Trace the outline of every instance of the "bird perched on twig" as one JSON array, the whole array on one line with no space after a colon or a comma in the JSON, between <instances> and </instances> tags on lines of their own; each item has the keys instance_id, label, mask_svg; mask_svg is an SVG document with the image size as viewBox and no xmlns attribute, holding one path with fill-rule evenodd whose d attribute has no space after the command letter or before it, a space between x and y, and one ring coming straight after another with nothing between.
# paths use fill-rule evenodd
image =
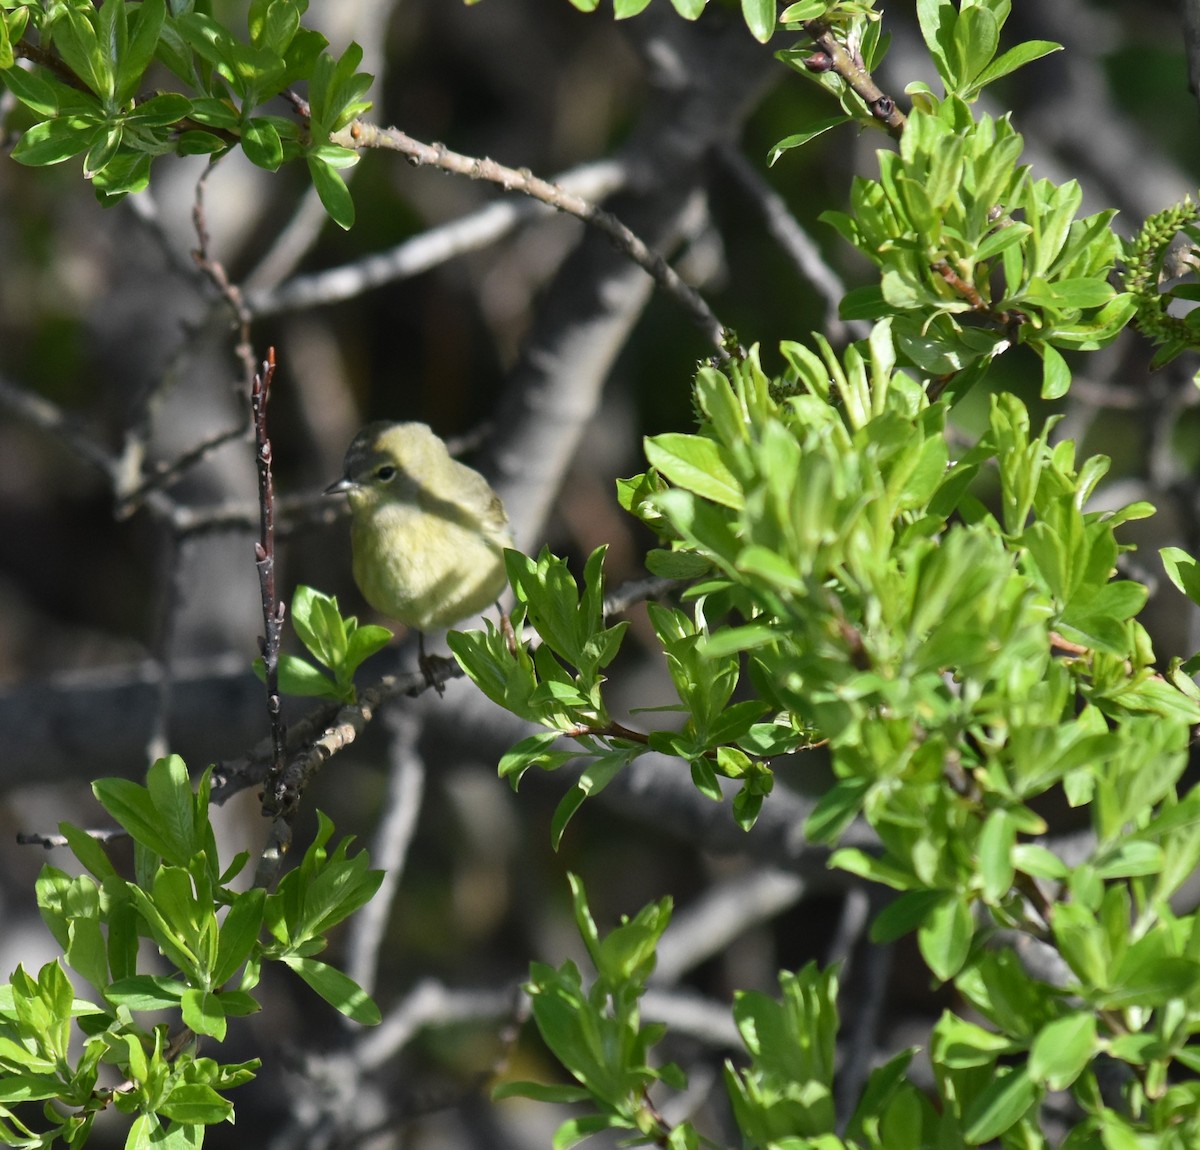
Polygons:
<instances>
[{"instance_id":1,"label":"bird perched on twig","mask_svg":"<svg viewBox=\"0 0 1200 1150\"><path fill-rule=\"evenodd\" d=\"M326 489L326 494L347 494L352 514L353 575L367 602L382 614L418 631L421 667L430 683L442 690L424 649L424 633L453 625L496 602L507 584L502 550L513 545L506 513L499 497L480 473L452 458L445 443L425 424L413 422L374 422L361 429L346 451L343 476Z\"/></svg>"}]
</instances>

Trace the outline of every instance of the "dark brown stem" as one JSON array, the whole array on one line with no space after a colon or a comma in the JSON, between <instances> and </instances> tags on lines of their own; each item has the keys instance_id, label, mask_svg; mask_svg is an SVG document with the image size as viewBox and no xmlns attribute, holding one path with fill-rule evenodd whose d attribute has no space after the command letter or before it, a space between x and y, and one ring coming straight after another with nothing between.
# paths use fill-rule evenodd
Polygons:
<instances>
[{"instance_id":1,"label":"dark brown stem","mask_svg":"<svg viewBox=\"0 0 1200 1150\"><path fill-rule=\"evenodd\" d=\"M896 140L901 138L906 122L906 116L898 107L895 100L880 89L861 60L835 38L829 26L820 20L804 21L805 32L811 37L819 51L829 58L829 70L835 71L864 102L874 118L880 122Z\"/></svg>"},{"instance_id":2,"label":"dark brown stem","mask_svg":"<svg viewBox=\"0 0 1200 1150\"><path fill-rule=\"evenodd\" d=\"M251 392L251 406L254 422L260 510L260 538L255 547L264 622L264 635L260 643L265 669L268 715L270 723L272 751L271 766L264 791L264 813L273 816L279 814L273 795L285 763L286 733L282 719L278 675L278 659L286 607L277 597L275 570L274 519L274 498L272 472L272 450L267 430L267 411L270 386L276 370L275 350L272 346L259 372L255 375Z\"/></svg>"},{"instance_id":3,"label":"dark brown stem","mask_svg":"<svg viewBox=\"0 0 1200 1150\"><path fill-rule=\"evenodd\" d=\"M1025 314L1017 310L995 311L983 297L975 286L964 280L945 259L939 259L930 265L932 271L939 275L953 291L969 304L973 310L1003 326L1010 341L1015 343L1019 335L1019 328L1028 318Z\"/></svg>"}]
</instances>

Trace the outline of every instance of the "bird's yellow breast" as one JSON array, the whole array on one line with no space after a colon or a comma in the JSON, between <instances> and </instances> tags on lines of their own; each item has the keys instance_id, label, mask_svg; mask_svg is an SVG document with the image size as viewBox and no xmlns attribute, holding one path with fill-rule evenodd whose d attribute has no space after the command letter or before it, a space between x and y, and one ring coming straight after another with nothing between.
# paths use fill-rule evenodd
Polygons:
<instances>
[{"instance_id":1,"label":"bird's yellow breast","mask_svg":"<svg viewBox=\"0 0 1200 1150\"><path fill-rule=\"evenodd\" d=\"M498 599L506 584L502 551L509 543L506 531L502 536L467 517L450 518L404 501L362 501L353 508L352 539L354 576L365 598L380 613L422 631L438 630L481 612Z\"/></svg>"}]
</instances>

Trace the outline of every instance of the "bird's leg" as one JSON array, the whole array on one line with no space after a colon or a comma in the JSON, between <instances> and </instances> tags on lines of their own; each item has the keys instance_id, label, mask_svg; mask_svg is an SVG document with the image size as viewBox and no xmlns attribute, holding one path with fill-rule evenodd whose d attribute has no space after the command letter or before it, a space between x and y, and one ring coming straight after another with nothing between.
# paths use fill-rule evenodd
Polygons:
<instances>
[{"instance_id":1,"label":"bird's leg","mask_svg":"<svg viewBox=\"0 0 1200 1150\"><path fill-rule=\"evenodd\" d=\"M440 696L444 696L444 686L448 671L457 666L455 662L442 656L426 654L423 632L418 631L418 665L428 685L436 690Z\"/></svg>"}]
</instances>

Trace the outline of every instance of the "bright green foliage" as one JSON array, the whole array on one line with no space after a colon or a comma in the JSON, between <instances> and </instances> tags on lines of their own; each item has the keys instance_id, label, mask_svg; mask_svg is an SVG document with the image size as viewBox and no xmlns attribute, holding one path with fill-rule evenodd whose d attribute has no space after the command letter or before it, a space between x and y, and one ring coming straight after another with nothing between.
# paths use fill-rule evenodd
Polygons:
<instances>
[{"instance_id":1,"label":"bright green foliage","mask_svg":"<svg viewBox=\"0 0 1200 1150\"><path fill-rule=\"evenodd\" d=\"M0 1105L0 1144L19 1146L82 1145L98 1112L110 1104L134 1117L126 1145L198 1146L206 1125L233 1120L233 1109L224 1092L252 1078L259 1062L225 1064L195 1055L195 1036L224 1040L229 1019L259 1010L253 994L264 961L283 961L339 1011L364 1024L378 1022L378 1009L347 977L310 957L324 948L328 930L371 898L383 875L368 870L365 855L347 856L348 842L327 854L332 825L322 816L318 835L299 866L270 894L259 887L237 892L229 885L248 860L243 853L222 871L208 815L210 779L206 771L194 793L182 761L174 755L153 764L144 786L116 777L95 782L95 796L134 842L135 881L121 877L101 845L80 829L62 823L61 830L87 874L76 877L46 865L36 885L41 915L64 955L33 976L20 967L0 993L0 1073L6 1083ZM10 1108L10 1104L46 1099L44 1132L34 1135ZM147 939L171 968L170 974L139 973ZM89 999L75 999L63 963L93 988ZM148 1011L172 1014L170 1023L145 1020ZM118 1092L106 1086L114 1071L124 1084Z\"/></svg>"},{"instance_id":2,"label":"bright green foliage","mask_svg":"<svg viewBox=\"0 0 1200 1150\"><path fill-rule=\"evenodd\" d=\"M13 151L13 158L32 167L54 164L82 154L84 173L102 203L112 203L148 185L152 160L167 153L219 155L239 145L254 164L270 170L303 155L328 212L344 228L353 221L353 207L338 170L356 162L357 153L328 143L330 134L370 107L364 97L372 77L355 71L362 53L354 44L337 61L326 52L326 38L301 24L308 0L251 0L248 16L248 41L239 39L201 3L115 0L96 5L89 0L69 0L51 5L25 5L6 0L0 5L0 79L33 117ZM307 133L297 119L261 113L261 106L300 82L307 82L312 116ZM150 87L145 74L155 62L166 67L182 90L143 95ZM27 71L17 63L21 57L39 62Z\"/></svg>"},{"instance_id":3,"label":"bright green foliage","mask_svg":"<svg viewBox=\"0 0 1200 1150\"><path fill-rule=\"evenodd\" d=\"M364 661L388 645L393 636L387 628L376 625L359 625L355 616L342 616L335 597L328 596L305 585L298 585L293 596L290 616L296 633L317 662L332 674L333 679L304 659L285 653L279 655L279 682L282 693L296 696L325 698L343 703L353 702L357 696L353 678ZM254 661L254 669L260 680L265 677L264 663L261 657Z\"/></svg>"},{"instance_id":4,"label":"bright green foliage","mask_svg":"<svg viewBox=\"0 0 1200 1150\"><path fill-rule=\"evenodd\" d=\"M743 992L733 1008L749 1061L726 1070L732 1110L747 1147L823 1150L982 1145L1046 1148L1038 1110L1049 1091L1068 1091L1080 1117L1062 1146L1180 1150L1200 1144L1200 919L1170 901L1200 863L1200 792L1179 786L1200 712L1200 656L1160 673L1139 616L1147 589L1120 574L1121 525L1153 509L1092 510L1107 459L1081 458L1013 394L993 393L984 433L952 448L946 425L955 402L1006 350L1024 343L1043 359L1042 396L1060 398L1072 382L1063 353L1100 349L1135 318L1168 359L1194 344L1194 323L1166 312L1195 289L1159 290L1174 237L1200 239L1190 201L1156 216L1123 250L1106 211L1080 219L1081 188L1032 179L1011 122L974 111L982 87L1058 47L1040 40L1000 51L1010 0L916 0L919 23L944 93L910 85L914 107L874 177L855 180L849 210L824 217L878 269L878 281L846 297L843 315L875 321L869 338L838 353L821 337L782 345L786 371L769 379L755 353L696 375L697 430L646 440L647 472L619 483L619 501L660 537L649 569L686 582L677 605L648 608L677 699L669 724L647 731L612 713L604 687L628 625L604 620L602 548L589 558L580 584L556 556L507 554L517 649L498 628L450 635L454 655L489 698L546 729L513 747L499 768L515 787L526 769L584 765L551 821L555 845L582 803L647 750L675 757L699 789L749 828L782 773L802 778L818 746L835 775L805 826L810 839L834 846L833 865L896 892L871 928L879 942L913 933L927 970L967 1007L944 1015L931 1033L932 1098L908 1081L908 1052L874 1071L842 1133L833 1110L837 972L783 973L780 998ZM55 1100L48 1139L30 1137L6 1108L0 1137L12 1144L84 1141L96 1109L108 1102L136 1116L129 1145L185 1143L232 1113L222 1092L253 1072L175 1051L168 1028L139 1026L138 1012L169 1009L192 1034L221 1038L229 1018L250 1011L262 960L282 961L349 1017L372 1022L375 1007L347 978L315 959L327 930L369 898L379 880L345 844L327 854L330 824L274 895L228 887L245 858L220 871L207 818L208 776L194 795L177 758L156 763L145 786L105 779L95 792L136 841L134 884L78 829L63 830L90 877L45 870L38 901L67 964L94 988L96 1002L75 999L59 962L0 989L0 1064L10 1085L4 1101ZM301 23L304 0L253 0L244 42L195 3L70 0L37 8L0 0L0 72L30 119L14 158L41 166L79 155L104 201L145 185L153 156L175 150L217 154L237 145L266 170L303 155L329 214L348 227L353 209L338 170L356 158L328 138L367 106L357 47L334 59ZM597 976L535 964L528 990L543 1038L578 1086L509 1085L503 1092L590 1106L558 1131L559 1148L604 1128L681 1150L702 1141L690 1124L667 1125L646 1091L683 1088L681 1072L650 1059L663 1028L642 1025L638 1007L670 909L664 899L600 939L577 881L574 913ZM774 156L844 122L880 126L861 74L812 57L815 40L831 34L861 73L881 61L888 39L872 2L741 2L746 25L762 40L780 23L808 39L782 56L839 101L841 112L780 142ZM283 690L351 701L354 671L387 635L342 617L334 601L302 588L292 608L298 634L332 678L298 659L281 661ZM1035 799L1073 807L1094 834L1090 851L1069 863L1038 840L1047 828ZM312 131L260 111L265 100L306 78ZM1162 553L1169 579L1200 604L1200 568L1182 550ZM138 101L152 57L188 89ZM74 88L42 65L23 70L31 35L81 82ZM174 973L139 974L141 939L152 939ZM876 850L838 847L855 821L877 835ZM133 1085L115 1095L95 1094L102 1062ZM1032 949L1056 961L1054 981L1024 958ZM636 16L649 0L614 0L617 17ZM1120 1099L1100 1084L1104 1065L1119 1069ZM707 0L671 0L682 16L697 18ZM77 1025L84 1041L74 1062L66 1044ZM1126 291L1109 285L1120 260Z\"/></svg>"},{"instance_id":5,"label":"bright green foliage","mask_svg":"<svg viewBox=\"0 0 1200 1150\"><path fill-rule=\"evenodd\" d=\"M873 319L893 315L897 346L906 359L928 375L948 375L986 362L1015 343L1027 343L1044 358L1043 397L1056 398L1066 391L1070 376L1059 350L1093 350L1111 341L1132 318L1136 303L1128 293L1117 294L1108 282L1120 249L1111 227L1112 210L1076 219L1083 192L1073 180L1061 186L1031 177L1027 166L1017 164L1024 144L1007 119L973 118L969 106L952 96L911 114L898 152L879 152L880 178L854 180L851 213L828 212L822 217L880 268L880 283L849 294L842 307L844 315Z\"/></svg>"},{"instance_id":6,"label":"bright green foliage","mask_svg":"<svg viewBox=\"0 0 1200 1150\"><path fill-rule=\"evenodd\" d=\"M1001 1137L1013 1146L1042 1146L1037 1109L1048 1090L1070 1089L1084 1114L1075 1138L1096 1130L1167 1131L1184 1147L1200 1128L1200 1094L1167 1085L1171 1066L1200 1064L1191 1041L1200 1028L1200 919L1175 915L1168 900L1200 861L1200 795L1178 793L1200 694L1183 673L1158 674L1148 636L1137 621L1146 588L1118 576L1121 524L1152 512L1144 503L1113 511L1088 510L1109 461L1077 458L1071 441L1052 442L1053 419L1035 433L1028 410L1013 394L994 394L986 432L952 457L944 430L950 399L935 400L899 363L889 320L839 357L824 340L783 346L788 373L769 380L754 354L723 372L705 367L696 377L698 432L657 436L645 444L652 471L621 483L621 500L664 539L651 569L691 578L687 608L649 608L678 695L682 726L637 736L608 714L599 674L616 642L599 618L599 554L590 561L583 595L552 556L511 562L520 624L531 621L546 643L535 655L511 655L498 637L463 637L455 649L467 670L496 700L551 729L511 751L502 770L563 766L570 754L553 746L553 731L579 736L609 777L644 748L680 757L701 793L723 800L722 777L735 781L734 816L751 824L779 771L802 772L807 748L826 743L836 778L806 824L809 837L835 845L852 820L862 819L878 834L879 850L836 849L831 864L898 892L872 927L879 941L913 932L931 975L954 985L988 1026L946 1016L933 1040L940 1103L931 1109L892 1066L844 1142L834 1138L825 1047L829 1015L786 980L783 1013L743 999L739 1021L751 1017L758 1071L729 1079L739 1123L751 1146L979 1145ZM1071 867L1033 840L1048 829L1030 802L1048 794L1086 811L1096 838L1092 854ZM1047 985L988 939L1003 928L1054 948L1069 971L1065 984ZM1095 1078L1099 1057L1126 1064L1131 1118L1110 1119ZM1200 590L1192 559L1168 552L1170 574L1190 594ZM687 1146L696 1135L681 1126L670 1133Z\"/></svg>"},{"instance_id":7,"label":"bright green foliage","mask_svg":"<svg viewBox=\"0 0 1200 1150\"><path fill-rule=\"evenodd\" d=\"M790 1136L816 1136L832 1130L836 1122L832 1091L836 1053L837 1020L836 1001L837 981L835 971L818 972L812 963L796 973L780 973L781 1001L757 991L739 991L735 996L733 1015L752 1062L746 1070L737 1070L727 1063L725 1077L738 1127L750 1144L766 1144Z\"/></svg>"},{"instance_id":8,"label":"bright green foliage","mask_svg":"<svg viewBox=\"0 0 1200 1150\"><path fill-rule=\"evenodd\" d=\"M577 966L570 960L557 969L535 962L527 988L535 1021L546 1044L581 1086L547 1086L526 1082L506 1082L496 1092L496 1097L527 1096L544 1101L574 1102L590 1099L595 1112L563 1123L554 1140L555 1150L561 1150L602 1129L629 1130L632 1144L661 1144L668 1131L649 1101L646 1092L657 1081L678 1089L686 1084L677 1065L651 1066L647 1057L666 1029L660 1025L641 1025L638 1003L655 963L655 948L670 919L670 898L644 908L601 940L589 910L581 882L570 875L576 922L596 974L587 987ZM694 1141L669 1143L680 1147L697 1145Z\"/></svg>"},{"instance_id":9,"label":"bright green foliage","mask_svg":"<svg viewBox=\"0 0 1200 1150\"><path fill-rule=\"evenodd\" d=\"M518 601L513 623L518 646L514 655L505 636L488 620L487 631L450 632L447 642L462 666L487 695L519 716L551 728L548 732L525 739L501 759L500 772L516 788L525 770L535 764L549 770L581 757L579 752L558 752L548 749L563 733L575 735L588 766L559 806L553 819L552 836L556 845L572 815L589 795L599 791L644 748L613 727L602 697L603 671L616 656L628 624L603 625L602 547L590 557L584 572L585 589L581 595L564 562L545 551L535 560L514 551L506 552L507 571ZM531 655L521 641L526 619L536 627L542 641Z\"/></svg>"},{"instance_id":10,"label":"bright green foliage","mask_svg":"<svg viewBox=\"0 0 1200 1150\"><path fill-rule=\"evenodd\" d=\"M983 87L1033 61L1061 49L1061 45L1047 41L1026 41L1003 53L998 53L1001 31L1011 11L1011 0L977 0L961 4L958 10L944 0L917 0L917 13L923 37L948 97L954 96L968 102L977 98ZM931 94L928 86L917 82L905 89L910 95Z\"/></svg>"},{"instance_id":11,"label":"bright green foliage","mask_svg":"<svg viewBox=\"0 0 1200 1150\"><path fill-rule=\"evenodd\" d=\"M947 1012L931 1033L932 1100L907 1081L908 1053L875 1071L841 1136L833 1109L836 978L811 968L781 976L782 1000L743 993L734 1011L752 1061L725 1080L745 1146L801 1149L1047 1145L1038 1110L1049 1091L1068 1091L1080 1115L1063 1146L1186 1148L1200 1140L1200 916L1178 914L1169 901L1200 862L1200 792L1179 787L1200 710L1199 657L1160 673L1139 616L1147 589L1120 574L1121 524L1153 513L1148 505L1091 510L1108 459L1082 459L1013 394L993 393L985 432L951 450L946 423L954 403L1008 348L1025 343L1043 359L1042 396L1060 398L1071 384L1063 353L1100 349L1134 319L1162 345L1156 363L1195 345L1192 321L1167 314L1170 301L1198 298L1188 286L1159 293L1160 280L1191 267L1192 253L1166 271L1172 241L1200 239L1190 201L1159 215L1123 250L1106 211L1080 219L1081 188L1031 179L1014 126L971 107L984 85L1057 47L1039 42L998 51L1009 0L918 0L920 26L945 90L941 98L919 84L896 151L880 151L878 176L855 180L849 210L823 217L879 269L878 281L847 296L842 315L876 321L869 338L837 354L822 337L781 347L788 371L768 379L756 355L696 375L697 431L647 440L648 471L618 484L619 500L663 541L646 561L652 572L686 581L682 606L648 608L678 698L677 723L638 735L610 715L590 643L610 657L616 641L598 613L598 555L589 563L583 595L553 556L513 565L518 625L530 624L553 654L511 655L496 635L454 647L468 673L500 703L549 729L513 749L501 768L515 778L532 765L554 770L569 761L554 732L579 738L594 762L564 804L570 811L632 757L650 748L686 762L697 789L752 824L779 773L800 774L813 747L826 746L835 781L819 799L805 830L835 848L831 864L896 892L871 927L878 942L912 933L933 979L952 984L974 1017ZM828 32L870 70L887 44L872 7L799 3L781 17L813 40ZM863 83L808 45L782 55L839 100L842 113L781 142L774 156L846 120L879 126ZM1095 836L1089 854L1069 864L1041 843L1045 799L1077 808ZM602 1116L614 1105L559 1036L547 1039ZM1174 547L1161 556L1171 581L1200 604L1198 562ZM687 1124L643 1132L666 1145L695 1146L700 1134ZM837 848L852 821L875 831L877 849ZM623 1068L606 1064L606 1080L631 1084L644 1069L641 1047ZM1021 957L1034 949L1058 963L1053 982ZM547 993L566 976L534 968L535 992ZM583 1119L563 1144L613 1121ZM1124 293L1109 285L1120 261L1126 265ZM572 1013L585 1010L576 971Z\"/></svg>"},{"instance_id":12,"label":"bright green foliage","mask_svg":"<svg viewBox=\"0 0 1200 1150\"><path fill-rule=\"evenodd\" d=\"M923 83L909 86L914 102L897 151L879 151L879 177L855 179L850 212L830 211L821 216L881 270L879 282L847 294L841 309L844 318L891 319L900 356L927 376L956 376L955 389L968 387L994 357L1015 344L1029 344L1043 359L1043 397L1057 398L1066 393L1071 378L1061 350L1094 350L1111 341L1133 317L1137 304L1131 292L1117 294L1108 281L1121 249L1110 227L1113 211L1075 219L1083 195L1074 180L1058 187L1046 179L1034 181L1020 159L1024 142L1006 118L974 117L970 107L985 85L1060 47L1045 41L1030 41L999 54L1000 33L1011 7L1010 0L966 0L957 8L948 0L920 0L917 7L923 34L946 91L941 100ZM881 126L859 91L835 68L813 66L812 46L779 52L780 58L838 98L844 114L822 120L777 143L770 160L845 122ZM869 72L880 63L888 45L876 12L845 13L835 35Z\"/></svg>"},{"instance_id":13,"label":"bright green foliage","mask_svg":"<svg viewBox=\"0 0 1200 1150\"><path fill-rule=\"evenodd\" d=\"M797 1150L894 1150L898 1147L965 1147L1000 1142L1007 1147L1049 1148L1037 1124L1037 1106L1048 1090L1072 1090L1083 1114L1063 1146L1150 1146L1184 1150L1197 1136L1196 1091L1183 1083L1169 1088L1165 1075L1171 1056L1193 1070L1198 1059L1184 1044L1183 1003L1194 999L1200 967L1179 930L1173 944L1133 942L1125 950L1147 952L1129 963L1126 990L1108 995L1101 1010L1081 1008L1073 988L1055 992L1027 974L1011 949L981 950L956 984L989 1026L945 1012L932 1031L928 1054L934 1074L934 1101L905 1077L915 1050L901 1052L870 1075L839 1138L834 1105L838 1020L836 970L819 971L812 962L799 971L780 973L780 998L754 991L735 993L733 1015L748 1058L725 1065L725 1084L743 1147ZM520 1095L548 1102L585 1104L587 1112L562 1124L553 1145L565 1148L602 1129L628 1130L629 1143L696 1148L705 1140L690 1122L670 1126L661 1117L664 1090L682 1090L686 1085L677 1066L651 1066L647 1057L664 1028L641 1025L637 1004L653 966L654 948L669 919L669 900L650 905L600 940L577 879L571 876L577 922L597 974L589 987L573 962L556 969L534 963L528 988L541 1038L579 1085L502 1084L496 1097ZM1140 1121L1116 1113L1102 1100L1094 1064L1101 1054L1133 1069L1130 1106ZM1129 937L1127 902L1108 915L1110 940ZM654 1107L646 1091L656 1086Z\"/></svg>"}]
</instances>

